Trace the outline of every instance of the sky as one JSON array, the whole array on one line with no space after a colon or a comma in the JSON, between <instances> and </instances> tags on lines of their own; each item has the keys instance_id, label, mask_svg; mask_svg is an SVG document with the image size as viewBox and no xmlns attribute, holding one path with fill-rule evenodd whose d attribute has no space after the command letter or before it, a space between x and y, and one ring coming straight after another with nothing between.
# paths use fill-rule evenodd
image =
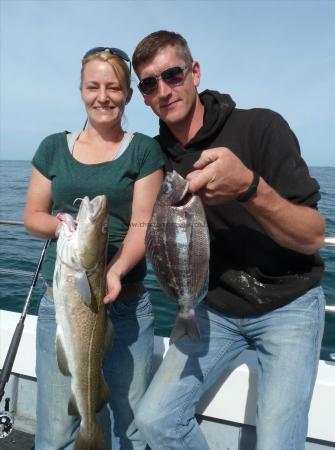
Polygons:
<instances>
[{"instance_id":1,"label":"sky","mask_svg":"<svg viewBox=\"0 0 335 450\"><path fill-rule=\"evenodd\" d=\"M65 130L74 131L81 129L85 120L85 112L80 98L79 79L82 55L90 48L101 45L121 48L131 56L138 42L149 33L162 29L179 32L187 39L194 59L200 62L202 77L199 90L212 89L230 94L239 108L263 107L277 111L287 120L299 140L303 157L309 166L335 166L334 130L335 126L335 1L290 0L234 0L138 0L134 1L102 0L0 0L0 159L30 160L42 139L49 134ZM126 110L123 126L127 131L138 131L153 136L158 132L158 119L144 103L136 85L138 81L133 74L134 96Z\"/></svg>"}]
</instances>

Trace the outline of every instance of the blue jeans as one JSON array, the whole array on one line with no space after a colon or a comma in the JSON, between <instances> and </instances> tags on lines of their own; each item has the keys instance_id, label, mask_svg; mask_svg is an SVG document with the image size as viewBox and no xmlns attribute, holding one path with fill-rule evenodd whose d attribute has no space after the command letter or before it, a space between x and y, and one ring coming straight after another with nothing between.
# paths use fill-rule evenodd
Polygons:
<instances>
[{"instance_id":1,"label":"blue jeans","mask_svg":"<svg viewBox=\"0 0 335 450\"><path fill-rule=\"evenodd\" d=\"M143 395L152 377L153 345L153 315L149 295L146 291L143 295L132 299L118 300L111 305L109 312L115 331L112 350L106 355L103 367L104 375L111 392L111 402L97 415L105 436L106 450L143 450L147 447L143 437L133 421L138 402ZM35 439L35 450L73 450L80 419L68 415L68 403L70 395L70 377L63 376L58 367L55 350L55 339L56 327L54 302L45 294L40 303L38 320L36 345L37 403L37 423Z\"/></svg>"},{"instance_id":2,"label":"blue jeans","mask_svg":"<svg viewBox=\"0 0 335 450\"><path fill-rule=\"evenodd\" d=\"M244 318L221 313L211 308L203 302L196 308L196 319L200 330L201 340L196 342L185 336L170 347L140 404L135 420L153 450L210 450L194 416L197 405L201 397L219 378L229 363L252 343L256 348L258 360L258 394L256 423L257 437L257 450L303 450L307 432L308 413L317 371L321 341L323 333L325 299L321 288L315 288L289 304L266 314Z\"/></svg>"}]
</instances>

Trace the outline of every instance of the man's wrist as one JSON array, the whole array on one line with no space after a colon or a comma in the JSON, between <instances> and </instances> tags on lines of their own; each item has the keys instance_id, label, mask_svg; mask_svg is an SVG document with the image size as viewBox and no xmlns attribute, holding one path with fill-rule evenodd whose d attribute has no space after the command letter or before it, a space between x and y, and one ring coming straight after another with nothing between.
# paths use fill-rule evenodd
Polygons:
<instances>
[{"instance_id":1,"label":"man's wrist","mask_svg":"<svg viewBox=\"0 0 335 450\"><path fill-rule=\"evenodd\" d=\"M252 197L256 195L259 183L260 178L258 174L255 172L253 172L253 177L252 181L247 190L239 194L235 199L239 202L244 203L251 199Z\"/></svg>"}]
</instances>

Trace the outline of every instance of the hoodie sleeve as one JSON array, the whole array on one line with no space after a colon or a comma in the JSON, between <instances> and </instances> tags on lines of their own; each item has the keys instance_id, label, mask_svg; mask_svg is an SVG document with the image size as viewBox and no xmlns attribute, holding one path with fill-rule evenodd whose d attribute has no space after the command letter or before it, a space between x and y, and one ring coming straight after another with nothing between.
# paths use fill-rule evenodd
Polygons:
<instances>
[{"instance_id":1,"label":"hoodie sleeve","mask_svg":"<svg viewBox=\"0 0 335 450\"><path fill-rule=\"evenodd\" d=\"M298 140L286 121L278 113L272 113L270 119L264 129L258 146L257 157L257 167L256 169L266 182L278 192L282 196L293 203L306 205L316 207L318 200L320 200L319 185L317 181L310 176L308 168L305 162L301 156L300 148Z\"/></svg>"}]
</instances>

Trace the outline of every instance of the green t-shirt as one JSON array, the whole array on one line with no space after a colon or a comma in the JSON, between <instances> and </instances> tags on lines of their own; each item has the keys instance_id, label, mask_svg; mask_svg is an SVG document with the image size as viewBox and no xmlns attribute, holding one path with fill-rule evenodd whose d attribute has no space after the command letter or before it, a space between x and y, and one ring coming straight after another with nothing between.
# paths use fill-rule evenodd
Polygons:
<instances>
[{"instance_id":1,"label":"green t-shirt","mask_svg":"<svg viewBox=\"0 0 335 450\"><path fill-rule=\"evenodd\" d=\"M131 218L133 190L135 181L148 175L164 165L164 161L159 144L153 139L140 133L136 133L125 151L118 157L111 161L95 164L85 164L78 161L72 156L68 145L66 131L48 136L43 140L35 154L32 161L33 166L42 174L51 181L52 197L52 214L56 215L59 212L67 212L75 217L79 208L80 201L73 202L77 199L87 196L91 199L98 195L106 194L109 204L109 227L108 262L121 245L128 230ZM42 274L48 285L52 284L56 253L56 242L54 238L50 243L46 253L42 268ZM144 278L146 271L145 258L130 271L122 282L130 282L139 281Z\"/></svg>"}]
</instances>

